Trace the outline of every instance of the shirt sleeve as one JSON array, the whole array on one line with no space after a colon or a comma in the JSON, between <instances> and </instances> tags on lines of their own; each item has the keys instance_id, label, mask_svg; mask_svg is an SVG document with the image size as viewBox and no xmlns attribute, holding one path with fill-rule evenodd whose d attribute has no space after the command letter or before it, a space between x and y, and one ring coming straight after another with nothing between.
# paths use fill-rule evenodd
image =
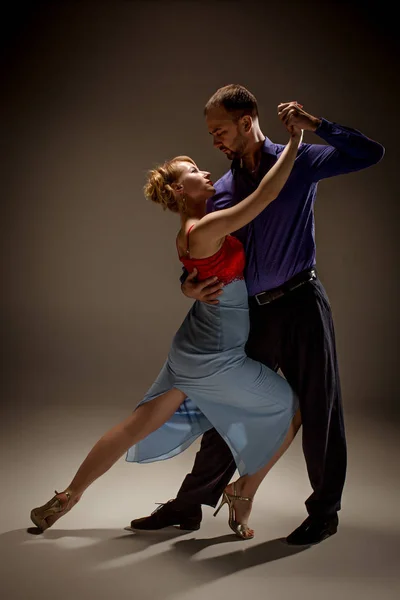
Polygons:
<instances>
[{"instance_id":1,"label":"shirt sleeve","mask_svg":"<svg viewBox=\"0 0 400 600\"><path fill-rule=\"evenodd\" d=\"M384 157L385 149L381 144L369 138L357 130L334 123L322 118L321 123L314 133L326 141L330 145L306 144L304 151L311 170L311 180L315 182L325 178L357 171L367 168L377 163Z\"/></svg>"}]
</instances>

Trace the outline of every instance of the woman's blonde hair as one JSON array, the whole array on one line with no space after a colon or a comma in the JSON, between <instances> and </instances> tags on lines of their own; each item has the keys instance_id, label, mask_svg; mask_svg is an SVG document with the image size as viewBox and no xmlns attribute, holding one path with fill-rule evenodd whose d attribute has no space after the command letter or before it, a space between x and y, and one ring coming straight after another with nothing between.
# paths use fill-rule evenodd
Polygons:
<instances>
[{"instance_id":1,"label":"woman's blonde hair","mask_svg":"<svg viewBox=\"0 0 400 600\"><path fill-rule=\"evenodd\" d=\"M173 212L178 213L181 207L179 201L176 199L172 185L178 179L181 174L182 170L178 163L183 162L195 163L189 156L178 156L149 171L147 175L147 181L144 187L144 193L147 198L156 203L161 205L165 211L167 208Z\"/></svg>"}]
</instances>

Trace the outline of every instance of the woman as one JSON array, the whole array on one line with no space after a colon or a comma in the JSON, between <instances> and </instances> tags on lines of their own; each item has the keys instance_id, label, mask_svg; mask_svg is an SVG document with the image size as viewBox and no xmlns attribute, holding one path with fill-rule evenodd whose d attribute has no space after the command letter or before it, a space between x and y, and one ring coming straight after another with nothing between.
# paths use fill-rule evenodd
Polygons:
<instances>
[{"instance_id":1,"label":"woman","mask_svg":"<svg viewBox=\"0 0 400 600\"><path fill-rule=\"evenodd\" d=\"M240 242L230 234L250 222L278 195L291 172L302 137L302 131L292 129L288 144L276 163L264 177L256 191L237 205L227 209L206 215L206 200L213 195L214 189L208 172L200 171L190 157L177 157L150 172L145 189L145 196L180 215L181 227L176 239L179 258L189 271L197 268L199 281L215 274L226 286L218 306L195 302L175 336L167 360L155 382L131 416L106 433L91 450L68 487L55 495L46 505L31 510L31 520L43 531L71 509L91 483L104 473L127 451L127 461L147 462L169 458L184 450L202 433L212 427L216 428L231 449L241 477L225 489L219 509L226 503L229 509L229 526L242 539L253 538L254 532L247 524L253 498L263 478L293 439L300 425L297 399L285 380L267 367L247 357L244 350L249 331L248 298L243 273L245 262L244 250Z\"/></svg>"}]
</instances>

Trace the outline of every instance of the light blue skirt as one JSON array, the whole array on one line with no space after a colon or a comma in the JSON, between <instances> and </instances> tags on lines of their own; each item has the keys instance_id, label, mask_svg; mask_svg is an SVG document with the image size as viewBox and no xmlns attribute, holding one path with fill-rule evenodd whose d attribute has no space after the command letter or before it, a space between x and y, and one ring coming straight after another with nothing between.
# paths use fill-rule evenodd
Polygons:
<instances>
[{"instance_id":1,"label":"light blue skirt","mask_svg":"<svg viewBox=\"0 0 400 600\"><path fill-rule=\"evenodd\" d=\"M174 387L185 393L187 397L172 417L164 425L127 451L126 460L130 462L146 463L171 458L184 450L198 437L213 426L229 446L240 474L252 474L268 463L283 442L299 402L285 379L264 365L247 357L244 350L249 332L248 299L246 286L243 280L237 280L225 286L218 305L211 305L195 302L175 336L167 359L157 378L139 405L152 400Z\"/></svg>"}]
</instances>

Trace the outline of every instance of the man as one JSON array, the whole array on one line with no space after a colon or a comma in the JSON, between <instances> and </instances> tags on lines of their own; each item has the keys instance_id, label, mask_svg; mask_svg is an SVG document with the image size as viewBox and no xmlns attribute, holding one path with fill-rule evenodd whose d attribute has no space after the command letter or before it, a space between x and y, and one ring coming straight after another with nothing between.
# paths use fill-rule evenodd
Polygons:
<instances>
[{"instance_id":1,"label":"man","mask_svg":"<svg viewBox=\"0 0 400 600\"><path fill-rule=\"evenodd\" d=\"M246 350L248 355L275 370L279 368L299 397L303 429L303 449L309 477L313 492L306 502L308 518L286 538L288 543L299 545L315 544L336 533L346 470L346 446L341 394L332 317L328 299L315 270L314 209L318 180L367 168L380 161L384 154L384 147L359 132L311 115L295 101L278 105L278 115L287 127L294 125L306 131L311 131L329 144L301 144L291 175L279 196L255 220L235 234L244 244L247 260L245 277L249 295L250 333ZM208 211L219 210L240 202L256 188L264 175L276 161L285 146L273 143L261 132L256 98L242 85L229 85L221 88L210 98L205 107L206 122L215 147L222 151L232 163L230 170L215 184L216 194L209 200ZM228 447L215 430L209 430L204 436L191 473L187 475L175 499L163 505L149 516L131 522L132 529L151 530L176 525L195 530L199 528L202 517L201 504L215 506L223 490L230 480L236 467ZM224 292L219 284L211 279L196 284L194 271L182 285L182 290L189 297L213 304L218 303L217 295Z\"/></svg>"}]
</instances>

